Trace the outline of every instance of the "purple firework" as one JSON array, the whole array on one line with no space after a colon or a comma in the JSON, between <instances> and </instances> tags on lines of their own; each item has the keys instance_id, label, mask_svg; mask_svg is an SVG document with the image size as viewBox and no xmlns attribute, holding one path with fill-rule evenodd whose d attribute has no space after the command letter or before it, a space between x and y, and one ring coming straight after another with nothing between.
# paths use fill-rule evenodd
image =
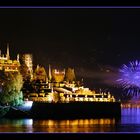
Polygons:
<instances>
[{"instance_id":1,"label":"purple firework","mask_svg":"<svg viewBox=\"0 0 140 140\"><path fill-rule=\"evenodd\" d=\"M121 69L119 69L120 74L119 77L121 77L117 80L121 85L125 91L125 89L127 89L127 93L130 94L135 95L133 94L138 95L140 92L140 63L137 59L136 61L131 62L130 61L128 65L126 65L124 64Z\"/></svg>"}]
</instances>

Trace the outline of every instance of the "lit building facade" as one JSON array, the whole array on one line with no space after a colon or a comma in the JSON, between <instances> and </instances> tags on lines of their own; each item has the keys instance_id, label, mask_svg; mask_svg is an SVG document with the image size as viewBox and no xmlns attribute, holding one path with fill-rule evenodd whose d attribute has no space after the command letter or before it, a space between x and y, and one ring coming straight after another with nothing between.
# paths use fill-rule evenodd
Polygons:
<instances>
[{"instance_id":1,"label":"lit building facade","mask_svg":"<svg viewBox=\"0 0 140 140\"><path fill-rule=\"evenodd\" d=\"M29 74L30 74L32 80L33 78L33 59L32 54L24 54L20 57L22 57L22 61L27 65Z\"/></svg>"},{"instance_id":2,"label":"lit building facade","mask_svg":"<svg viewBox=\"0 0 140 140\"><path fill-rule=\"evenodd\" d=\"M37 65L36 69L34 71L34 75L33 79L36 80L41 80L39 81L47 82L48 80L47 79L47 75L44 67Z\"/></svg>"},{"instance_id":3,"label":"lit building facade","mask_svg":"<svg viewBox=\"0 0 140 140\"><path fill-rule=\"evenodd\" d=\"M52 76L56 82L59 81L63 81L65 76L65 69L62 71L61 71L57 69L53 69L52 74Z\"/></svg>"},{"instance_id":4,"label":"lit building facade","mask_svg":"<svg viewBox=\"0 0 140 140\"><path fill-rule=\"evenodd\" d=\"M18 72L19 70L20 63L18 58L18 54L17 56L17 60L12 60L10 59L9 50L9 44L7 44L7 51L6 55L2 54L0 49L0 70L5 70L7 72Z\"/></svg>"}]
</instances>

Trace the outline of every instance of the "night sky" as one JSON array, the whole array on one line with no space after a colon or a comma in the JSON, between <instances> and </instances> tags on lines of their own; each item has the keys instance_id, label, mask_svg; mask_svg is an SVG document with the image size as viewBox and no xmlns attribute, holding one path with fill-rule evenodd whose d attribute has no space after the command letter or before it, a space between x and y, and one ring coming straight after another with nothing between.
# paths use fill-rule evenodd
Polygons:
<instances>
[{"instance_id":1,"label":"night sky","mask_svg":"<svg viewBox=\"0 0 140 140\"><path fill-rule=\"evenodd\" d=\"M32 53L33 57L34 65L39 64L43 66L47 69L49 63L54 67L59 68L63 68L72 67L76 69L76 74L80 77L86 78L92 80L91 81L96 81L102 77L102 81L109 81L114 77L114 73L120 68L122 64L126 64L130 61L136 60L140 60L140 9L127 9L115 8L109 9L105 8L79 9L66 9L51 9L47 8L43 9L20 9L0 9L0 47L3 53L6 52L6 43L10 43L10 55L13 59L16 58L17 53ZM110 75L106 74L108 69L113 71ZM94 86L95 82L93 82Z\"/></svg>"}]
</instances>

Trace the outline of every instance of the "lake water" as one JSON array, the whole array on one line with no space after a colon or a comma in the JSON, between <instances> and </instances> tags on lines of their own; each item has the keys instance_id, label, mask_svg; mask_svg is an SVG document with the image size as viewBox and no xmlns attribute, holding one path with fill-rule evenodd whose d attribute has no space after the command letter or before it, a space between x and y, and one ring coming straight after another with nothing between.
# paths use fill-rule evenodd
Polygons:
<instances>
[{"instance_id":1,"label":"lake water","mask_svg":"<svg viewBox=\"0 0 140 140\"><path fill-rule=\"evenodd\" d=\"M0 132L4 133L5 132L26 132L30 133L35 132L43 133L41 132L50 133L72 133L83 132L81 133L90 132L94 133L101 132L138 132L139 134L140 130L140 108L135 108L122 108L122 112L121 117L118 121L114 118L109 118L91 119L87 119L67 120L43 120L23 119L0 119Z\"/></svg>"}]
</instances>

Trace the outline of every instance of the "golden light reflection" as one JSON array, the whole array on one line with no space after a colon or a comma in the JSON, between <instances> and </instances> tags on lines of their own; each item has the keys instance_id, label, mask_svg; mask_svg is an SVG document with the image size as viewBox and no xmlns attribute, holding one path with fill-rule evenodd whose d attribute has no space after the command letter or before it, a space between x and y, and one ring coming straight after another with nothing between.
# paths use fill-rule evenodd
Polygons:
<instances>
[{"instance_id":1,"label":"golden light reflection","mask_svg":"<svg viewBox=\"0 0 140 140\"><path fill-rule=\"evenodd\" d=\"M115 119L112 119L102 118L100 119L83 119L67 120L38 120L33 122L33 126L37 126L40 127L40 131L47 132L75 132L73 133L78 132L108 132L113 131L112 126L113 126L115 130ZM32 131L36 132L37 130L35 129Z\"/></svg>"},{"instance_id":2,"label":"golden light reflection","mask_svg":"<svg viewBox=\"0 0 140 140\"><path fill-rule=\"evenodd\" d=\"M43 132L50 133L61 132L59 133L70 132L74 133L81 132L111 132L115 131L116 121L116 120L112 118L102 118L100 119L83 119L65 120L42 120L24 119L19 120L21 119L11 121L6 119L2 119L0 122L0 132Z\"/></svg>"}]
</instances>

